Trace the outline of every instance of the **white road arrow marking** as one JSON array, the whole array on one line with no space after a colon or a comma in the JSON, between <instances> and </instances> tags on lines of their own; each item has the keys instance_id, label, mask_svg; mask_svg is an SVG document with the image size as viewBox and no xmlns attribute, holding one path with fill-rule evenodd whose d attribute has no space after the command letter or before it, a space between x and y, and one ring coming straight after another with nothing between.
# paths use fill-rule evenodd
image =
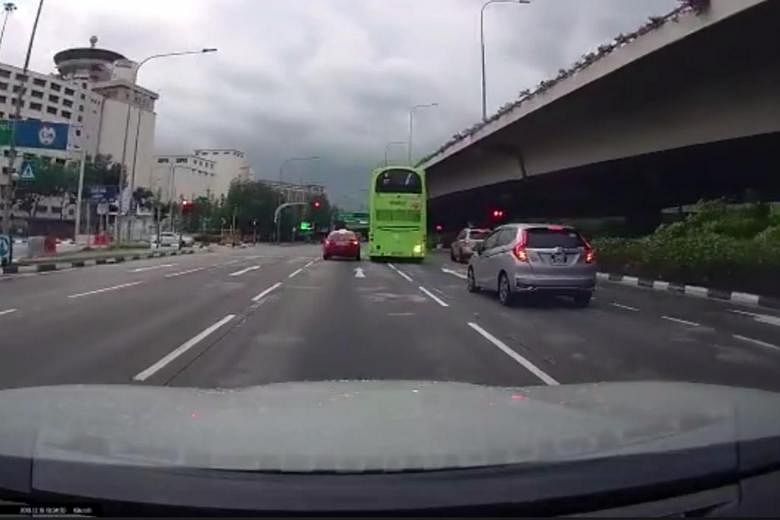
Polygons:
<instances>
[{"instance_id":1,"label":"white road arrow marking","mask_svg":"<svg viewBox=\"0 0 780 520\"><path fill-rule=\"evenodd\" d=\"M257 265L255 266L251 266L246 268L229 274L229 276L233 276L233 277L242 275L248 272L256 270L260 268L260 267L261 266Z\"/></svg>"},{"instance_id":2,"label":"white road arrow marking","mask_svg":"<svg viewBox=\"0 0 780 520\"><path fill-rule=\"evenodd\" d=\"M366 277L364 272L362 268L358 267L359 268L355 268L355 278L364 278Z\"/></svg>"},{"instance_id":3,"label":"white road arrow marking","mask_svg":"<svg viewBox=\"0 0 780 520\"><path fill-rule=\"evenodd\" d=\"M442 272L453 275L464 280L467 279L467 275L457 271L446 268L441 268Z\"/></svg>"}]
</instances>

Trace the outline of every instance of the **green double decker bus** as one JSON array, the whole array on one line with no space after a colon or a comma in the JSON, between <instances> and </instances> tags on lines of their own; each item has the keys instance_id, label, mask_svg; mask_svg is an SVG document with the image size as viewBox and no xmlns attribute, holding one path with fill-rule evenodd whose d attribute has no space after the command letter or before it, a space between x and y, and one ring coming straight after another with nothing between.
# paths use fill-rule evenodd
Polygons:
<instances>
[{"instance_id":1,"label":"green double decker bus","mask_svg":"<svg viewBox=\"0 0 780 520\"><path fill-rule=\"evenodd\" d=\"M372 172L369 193L370 224L369 229L369 258L374 261L384 259L413 259L422 260L426 252L426 231L427 227L425 173L422 169L399 166L391 166L376 169Z\"/></svg>"}]
</instances>

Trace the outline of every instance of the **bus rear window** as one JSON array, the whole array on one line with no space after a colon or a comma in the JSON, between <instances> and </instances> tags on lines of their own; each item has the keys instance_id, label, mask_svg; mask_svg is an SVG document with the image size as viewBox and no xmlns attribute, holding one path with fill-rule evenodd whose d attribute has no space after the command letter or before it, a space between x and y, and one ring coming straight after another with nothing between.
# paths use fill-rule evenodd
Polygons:
<instances>
[{"instance_id":1,"label":"bus rear window","mask_svg":"<svg viewBox=\"0 0 780 520\"><path fill-rule=\"evenodd\" d=\"M413 193L418 194L422 193L422 186L420 176L415 172L410 170L396 169L394 170L388 170L384 172L377 177L375 189L376 193Z\"/></svg>"}]
</instances>

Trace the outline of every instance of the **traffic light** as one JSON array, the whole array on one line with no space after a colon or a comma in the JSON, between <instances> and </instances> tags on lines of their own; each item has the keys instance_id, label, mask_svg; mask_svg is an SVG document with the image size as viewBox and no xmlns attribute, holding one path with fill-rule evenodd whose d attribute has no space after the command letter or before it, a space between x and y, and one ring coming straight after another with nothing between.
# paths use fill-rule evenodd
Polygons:
<instances>
[{"instance_id":1,"label":"traffic light","mask_svg":"<svg viewBox=\"0 0 780 520\"><path fill-rule=\"evenodd\" d=\"M491 214L493 219L495 220L499 220L503 218L504 216L504 211L500 209L494 209Z\"/></svg>"},{"instance_id":2,"label":"traffic light","mask_svg":"<svg viewBox=\"0 0 780 520\"><path fill-rule=\"evenodd\" d=\"M183 199L181 208L182 214L190 214L193 208L193 202L189 200L184 200Z\"/></svg>"},{"instance_id":3,"label":"traffic light","mask_svg":"<svg viewBox=\"0 0 780 520\"><path fill-rule=\"evenodd\" d=\"M443 230L443 226L441 224L437 224L435 227L436 232L441 232Z\"/></svg>"},{"instance_id":4,"label":"traffic light","mask_svg":"<svg viewBox=\"0 0 780 520\"><path fill-rule=\"evenodd\" d=\"M320 209L321 205L321 202L318 200L314 200L312 204L312 206L316 211L316 209Z\"/></svg>"}]
</instances>

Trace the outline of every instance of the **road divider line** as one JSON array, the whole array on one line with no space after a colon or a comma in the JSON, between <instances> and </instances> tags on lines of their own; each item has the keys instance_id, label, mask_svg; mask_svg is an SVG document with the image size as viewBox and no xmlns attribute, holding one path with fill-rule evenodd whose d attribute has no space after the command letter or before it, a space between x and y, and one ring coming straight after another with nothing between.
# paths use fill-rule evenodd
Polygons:
<instances>
[{"instance_id":1,"label":"road divider line","mask_svg":"<svg viewBox=\"0 0 780 520\"><path fill-rule=\"evenodd\" d=\"M288 278L293 278L302 272L303 268L299 268L288 275Z\"/></svg>"},{"instance_id":2,"label":"road divider line","mask_svg":"<svg viewBox=\"0 0 780 520\"><path fill-rule=\"evenodd\" d=\"M731 335L736 339L742 341L751 343L756 345L774 350L780 352L780 346L774 345L773 344L756 339L736 334Z\"/></svg>"},{"instance_id":3,"label":"road divider line","mask_svg":"<svg viewBox=\"0 0 780 520\"><path fill-rule=\"evenodd\" d=\"M424 287L422 286L417 287L424 293L441 306L444 307L448 307L449 305Z\"/></svg>"},{"instance_id":4,"label":"road divider line","mask_svg":"<svg viewBox=\"0 0 780 520\"><path fill-rule=\"evenodd\" d=\"M756 322L768 324L776 326L780 326L780 317L764 314L755 313L733 309L731 309L730 312L746 316L752 317Z\"/></svg>"},{"instance_id":5,"label":"road divider line","mask_svg":"<svg viewBox=\"0 0 780 520\"><path fill-rule=\"evenodd\" d=\"M305 269L309 267L315 263L316 261L317 260L314 260L310 261L302 267Z\"/></svg>"},{"instance_id":6,"label":"road divider line","mask_svg":"<svg viewBox=\"0 0 780 520\"><path fill-rule=\"evenodd\" d=\"M199 343L218 329L233 319L236 315L229 314L216 323L205 329L189 340L181 345L148 368L134 376L133 379L137 381L144 381L178 357L194 346Z\"/></svg>"},{"instance_id":7,"label":"road divider line","mask_svg":"<svg viewBox=\"0 0 780 520\"><path fill-rule=\"evenodd\" d=\"M500 340L474 322L467 322L468 326L470 327L494 345L545 383L552 386L561 384L548 374L539 368L526 358L516 352Z\"/></svg>"},{"instance_id":8,"label":"road divider line","mask_svg":"<svg viewBox=\"0 0 780 520\"><path fill-rule=\"evenodd\" d=\"M453 275L464 280L468 279L467 278L467 274L461 273L457 271L442 267L442 269L441 267L442 272Z\"/></svg>"},{"instance_id":9,"label":"road divider line","mask_svg":"<svg viewBox=\"0 0 780 520\"><path fill-rule=\"evenodd\" d=\"M395 271L397 273L405 279L410 282L413 282L412 278L404 272L397 268L394 264L390 263L387 263L388 267Z\"/></svg>"},{"instance_id":10,"label":"road divider line","mask_svg":"<svg viewBox=\"0 0 780 520\"><path fill-rule=\"evenodd\" d=\"M17 312L18 309L12 308L13 309L0 310L0 316Z\"/></svg>"},{"instance_id":11,"label":"road divider line","mask_svg":"<svg viewBox=\"0 0 780 520\"><path fill-rule=\"evenodd\" d=\"M695 322L684 320L682 319L664 315L660 317L666 320L685 325L693 327L699 327L700 325L701 324Z\"/></svg>"},{"instance_id":12,"label":"road divider line","mask_svg":"<svg viewBox=\"0 0 780 520\"><path fill-rule=\"evenodd\" d=\"M184 275L193 273L204 270L206 268L204 267L198 267L200 268L196 268L179 272L167 274L166 273L165 278L173 278Z\"/></svg>"},{"instance_id":13,"label":"road divider line","mask_svg":"<svg viewBox=\"0 0 780 520\"><path fill-rule=\"evenodd\" d=\"M143 281L137 281L135 282L127 283L86 292L70 295L67 297L73 299L95 294L118 290L129 287L135 286L143 283Z\"/></svg>"},{"instance_id":14,"label":"road divider line","mask_svg":"<svg viewBox=\"0 0 780 520\"><path fill-rule=\"evenodd\" d=\"M259 269L261 267L258 265L254 265L256 266L251 266L241 270L234 272L229 275L234 277L242 275L255 270Z\"/></svg>"},{"instance_id":15,"label":"road divider line","mask_svg":"<svg viewBox=\"0 0 780 520\"><path fill-rule=\"evenodd\" d=\"M136 273L143 272L147 271L173 267L179 264L171 263L173 264L163 264L152 266L142 267L130 270L127 272Z\"/></svg>"},{"instance_id":16,"label":"road divider line","mask_svg":"<svg viewBox=\"0 0 780 520\"><path fill-rule=\"evenodd\" d=\"M261 300L263 298L282 285L282 282L277 282L277 283L268 288L260 293L254 297L252 299L253 302L257 302Z\"/></svg>"},{"instance_id":17,"label":"road divider line","mask_svg":"<svg viewBox=\"0 0 780 520\"><path fill-rule=\"evenodd\" d=\"M621 304L616 302L613 302L609 304L617 308L630 311L638 312L640 309L630 306Z\"/></svg>"}]
</instances>

